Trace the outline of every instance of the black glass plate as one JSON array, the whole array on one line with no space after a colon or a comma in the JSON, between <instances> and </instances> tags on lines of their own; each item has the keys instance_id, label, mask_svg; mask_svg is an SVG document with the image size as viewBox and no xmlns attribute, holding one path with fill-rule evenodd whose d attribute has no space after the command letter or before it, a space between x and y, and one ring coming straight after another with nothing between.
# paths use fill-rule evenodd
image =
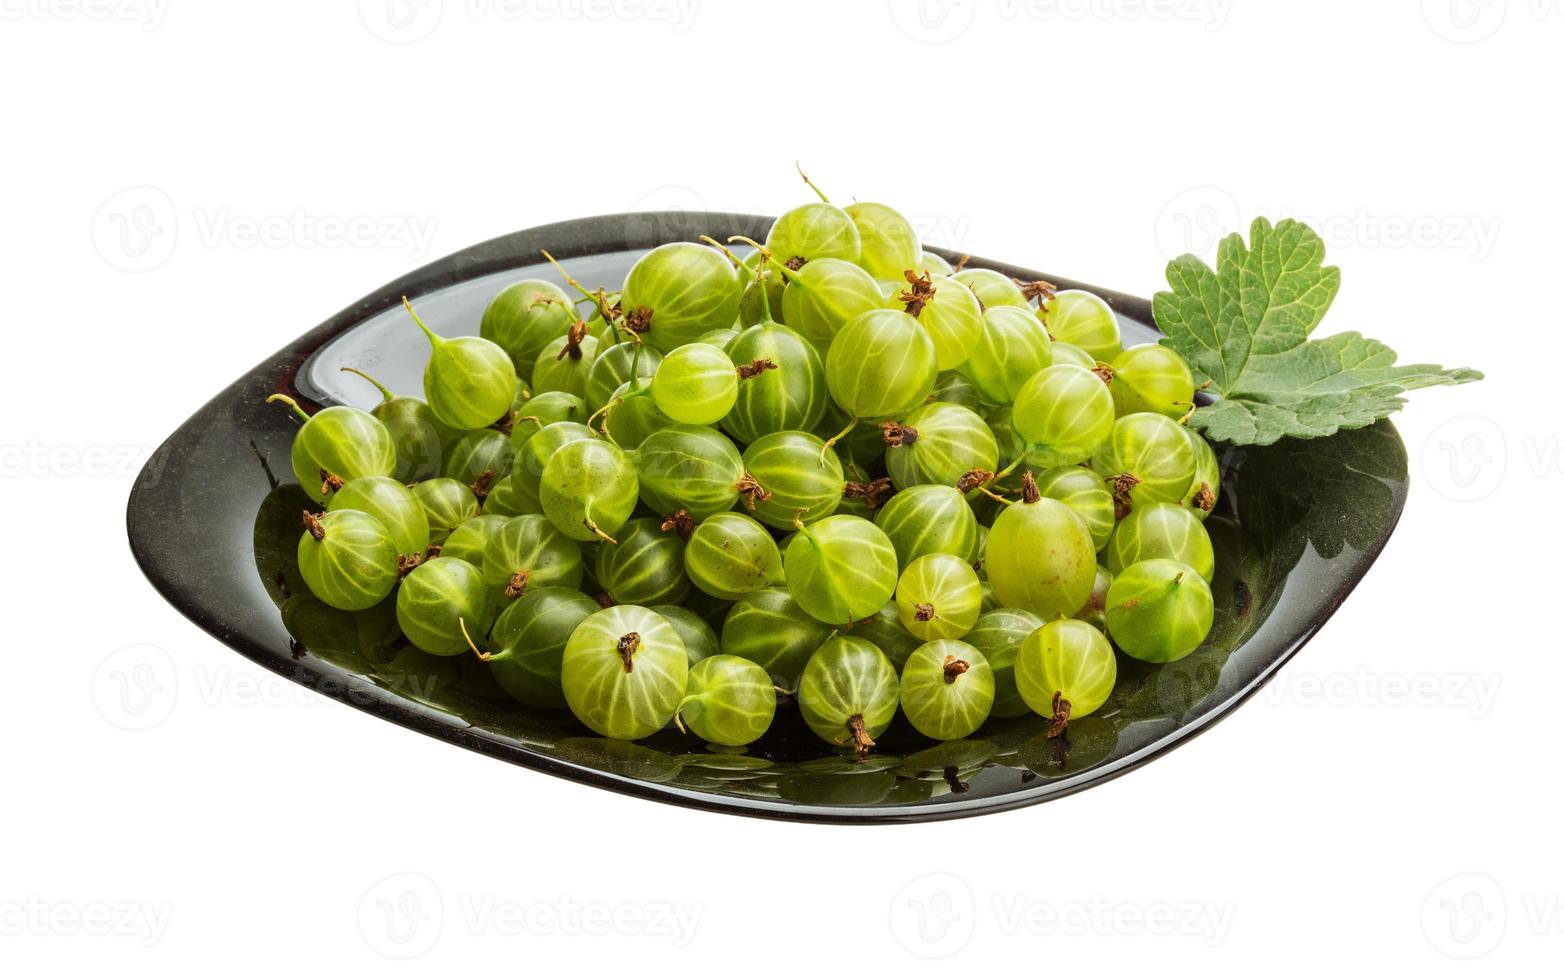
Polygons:
<instances>
[{"instance_id":1,"label":"black glass plate","mask_svg":"<svg viewBox=\"0 0 1564 980\"><path fill-rule=\"evenodd\" d=\"M1258 448L1218 448L1225 474L1221 503L1207 523L1218 555L1216 624L1205 645L1181 662L1155 668L1123 657L1113 698L1095 715L1072 722L1066 738L1046 740L1042 718L994 720L966 741L930 744L898 718L869 759L861 763L810 735L790 705L781 706L773 731L744 754L716 753L671 729L635 745L596 738L567 714L535 711L505 698L476 657L436 658L409 647L400 636L390 604L356 615L331 610L302 591L293 558L306 499L290 475L289 447L297 422L264 398L285 391L317 406L337 402L373 407L370 389L338 370L346 364L371 371L399 392L418 393L427 344L398 307L401 295L413 297L426 321L446 331L474 332L487 300L506 282L528 276L559 280L539 256L546 247L589 285L618 283L637 255L658 244L708 234L762 236L772 219L730 214L664 212L587 218L520 232L465 249L388 284L286 346L207 403L160 447L139 476L128 504L131 549L150 581L176 608L224 643L261 665L390 722L526 767L637 796L738 814L807 820L874 823L943 819L1008 809L1069 794L1128 771L1202 731L1248 698L1319 629L1370 567L1397 523L1407 492L1406 449L1389 422L1323 439ZM1114 306L1129 344L1156 338L1148 301L1088 286ZM982 260L969 264L1073 288L1070 280Z\"/></svg>"}]
</instances>

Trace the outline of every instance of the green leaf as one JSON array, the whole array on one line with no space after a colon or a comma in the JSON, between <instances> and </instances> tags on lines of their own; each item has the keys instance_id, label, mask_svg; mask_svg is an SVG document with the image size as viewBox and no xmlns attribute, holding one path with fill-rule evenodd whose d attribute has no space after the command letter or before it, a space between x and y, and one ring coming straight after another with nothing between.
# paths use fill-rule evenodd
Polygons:
<instances>
[{"instance_id":1,"label":"green leaf","mask_svg":"<svg viewBox=\"0 0 1564 980\"><path fill-rule=\"evenodd\" d=\"M1236 444L1268 445L1284 437L1316 437L1367 426L1401 408L1407 389L1478 381L1483 374L1471 369L1446 369L1427 364L1397 365L1395 352L1384 344L1351 331L1318 340L1309 339L1334 300L1340 284L1340 270L1324 265L1324 243L1308 225L1289 219L1274 225L1262 217L1253 221L1248 244L1235 232L1220 243L1215 271L1190 254L1171 261L1166 274L1171 290L1155 295L1152 308L1166 344L1188 359L1198 382L1208 383L1220 400L1196 410L1191 422L1211 439Z\"/></svg>"}]
</instances>

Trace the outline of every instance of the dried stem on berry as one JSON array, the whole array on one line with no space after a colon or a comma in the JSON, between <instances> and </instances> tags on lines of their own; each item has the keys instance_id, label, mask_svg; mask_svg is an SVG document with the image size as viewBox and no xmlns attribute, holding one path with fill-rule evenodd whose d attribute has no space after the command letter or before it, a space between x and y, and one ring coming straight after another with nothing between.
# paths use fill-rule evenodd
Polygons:
<instances>
[{"instance_id":1,"label":"dried stem on berry","mask_svg":"<svg viewBox=\"0 0 1564 980\"><path fill-rule=\"evenodd\" d=\"M943 666L944 682L952 685L958 677L970 669L970 663L953 656L946 656Z\"/></svg>"},{"instance_id":2,"label":"dried stem on berry","mask_svg":"<svg viewBox=\"0 0 1564 980\"><path fill-rule=\"evenodd\" d=\"M895 448L910 446L916 442L919 434L915 428L892 421L880 423L884 444L888 447Z\"/></svg>"},{"instance_id":3,"label":"dried stem on berry","mask_svg":"<svg viewBox=\"0 0 1564 980\"><path fill-rule=\"evenodd\" d=\"M697 524L686 509L680 508L665 518L660 526L663 532L675 532L684 540L689 541Z\"/></svg>"},{"instance_id":4,"label":"dried stem on berry","mask_svg":"<svg viewBox=\"0 0 1564 980\"><path fill-rule=\"evenodd\" d=\"M633 656L636 652L641 642L640 633L632 631L625 634L618 640L617 651L622 661L624 673L631 673L633 668Z\"/></svg>"},{"instance_id":5,"label":"dried stem on berry","mask_svg":"<svg viewBox=\"0 0 1564 980\"><path fill-rule=\"evenodd\" d=\"M1069 701L1062 696L1062 692L1055 691L1052 698L1052 708L1053 712L1050 725L1044 732L1045 737L1051 739L1063 734L1067 727L1070 717L1071 705Z\"/></svg>"},{"instance_id":6,"label":"dried stem on berry","mask_svg":"<svg viewBox=\"0 0 1564 980\"><path fill-rule=\"evenodd\" d=\"M320 519L322 515L305 510L303 514L303 525L306 531L317 541L324 540L326 533Z\"/></svg>"},{"instance_id":7,"label":"dried stem on berry","mask_svg":"<svg viewBox=\"0 0 1564 980\"><path fill-rule=\"evenodd\" d=\"M778 369L779 365L771 357L756 357L748 365L741 365L736 368L739 381L748 380L758 376L768 370Z\"/></svg>"},{"instance_id":8,"label":"dried stem on berry","mask_svg":"<svg viewBox=\"0 0 1564 980\"><path fill-rule=\"evenodd\" d=\"M935 295L937 291L932 284L931 273L925 272L920 275L913 270L908 270L903 274L911 288L897 294L897 301L905 304L905 311L915 318L919 316L926 305Z\"/></svg>"}]
</instances>

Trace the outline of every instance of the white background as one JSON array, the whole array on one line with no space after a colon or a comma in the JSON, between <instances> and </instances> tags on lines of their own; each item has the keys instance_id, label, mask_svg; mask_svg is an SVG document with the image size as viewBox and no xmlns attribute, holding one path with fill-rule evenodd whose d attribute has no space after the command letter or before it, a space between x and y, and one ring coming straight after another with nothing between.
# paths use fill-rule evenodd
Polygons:
<instances>
[{"instance_id":1,"label":"white background","mask_svg":"<svg viewBox=\"0 0 1564 980\"><path fill-rule=\"evenodd\" d=\"M1535 973L1564 950L1564 853L1557 845L1558 495L1564 484L1556 292L1563 197L1557 128L1564 4L1555 0L1090 0L918 3L419 0L241 3L134 0L0 0L6 373L0 447L9 540L0 574L8 627L0 716L7 795L0 809L0 970L11 976L401 975L600 976L615 968L708 975L922 976L1021 965L1059 976L1092 970L1264 975ZM938 243L1145 295L1159 288L1164 262L1260 215L1308 217L1325 234L1344 286L1324 329L1362 329L1414 359L1486 369L1484 384L1420 393L1399 419L1415 478L1401 529L1370 576L1318 638L1259 696L1208 734L1133 775L1048 806L951 824L861 830L739 820L608 795L457 750L299 691L235 655L172 612L140 577L125 546L123 507L135 468L165 435L228 381L353 298L427 261L498 233L584 214L665 206L775 212L805 199L795 158L833 195L893 202ZM383 903L410 913L392 935Z\"/></svg>"}]
</instances>

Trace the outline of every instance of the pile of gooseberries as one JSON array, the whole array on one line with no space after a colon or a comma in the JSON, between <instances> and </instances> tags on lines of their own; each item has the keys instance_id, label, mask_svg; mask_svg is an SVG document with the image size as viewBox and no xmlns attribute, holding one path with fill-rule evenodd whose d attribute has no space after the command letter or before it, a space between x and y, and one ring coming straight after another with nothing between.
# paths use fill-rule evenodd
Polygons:
<instances>
[{"instance_id":1,"label":"pile of gooseberries","mask_svg":"<svg viewBox=\"0 0 1564 980\"><path fill-rule=\"evenodd\" d=\"M319 602L349 612L389 603L406 640L429 655L482 659L499 689L534 711L563 711L607 739L641 739L669 729L729 752L754 743L786 715L853 758L867 753L898 717L929 740L965 740L992 719L1035 714L1047 738L1112 703L1120 656L1162 664L1195 652L1212 628L1215 555L1204 522L1219 498L1218 455L1188 424L1197 390L1189 365L1169 346L1123 346L1117 316L1102 297L949 263L923 250L909 221L882 203L840 207L820 197L779 217L764 240L704 238L661 245L640 256L622 282L589 289L545 252L556 274L507 284L474 324L427 321L406 298L407 329L420 331L429 352L421 397L395 394L358 368L346 368L379 395L373 410L332 405L311 414L287 395L275 395L301 422L292 444L292 468L315 507L302 514L298 575Z\"/></svg>"}]
</instances>

